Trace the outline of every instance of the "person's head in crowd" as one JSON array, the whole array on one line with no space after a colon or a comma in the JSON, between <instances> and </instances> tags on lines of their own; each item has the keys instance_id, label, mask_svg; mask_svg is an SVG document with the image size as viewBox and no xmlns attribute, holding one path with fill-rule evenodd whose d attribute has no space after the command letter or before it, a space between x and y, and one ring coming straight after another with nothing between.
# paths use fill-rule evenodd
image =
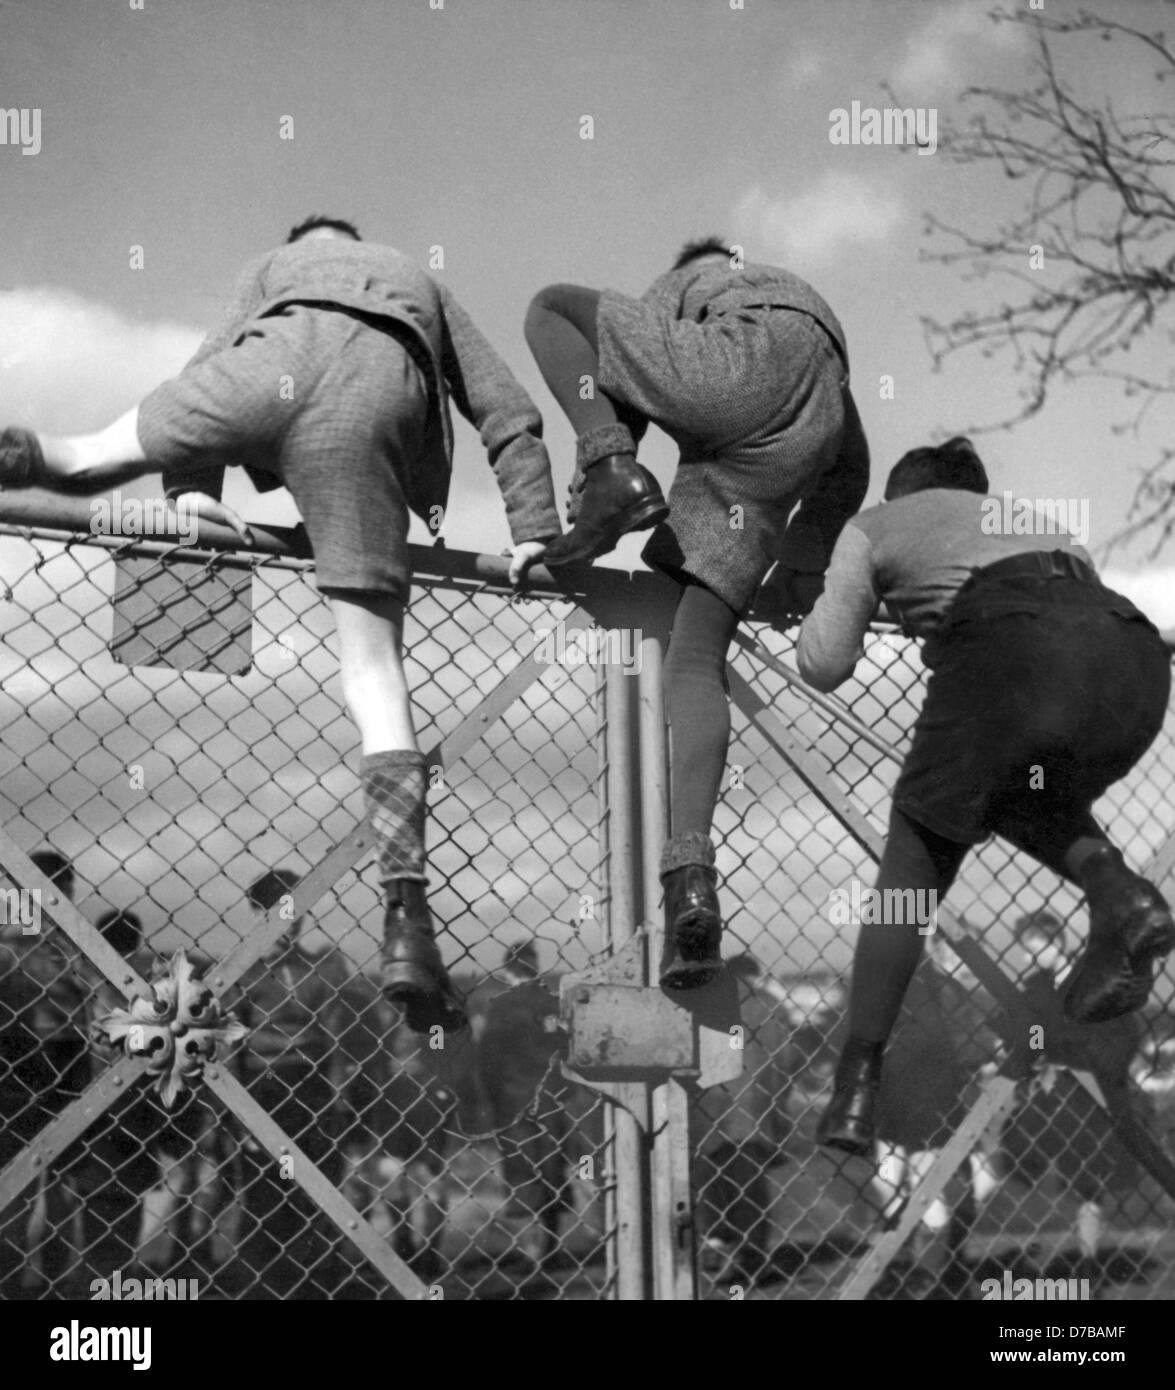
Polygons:
<instances>
[{"instance_id":1,"label":"person's head in crowd","mask_svg":"<svg viewBox=\"0 0 1175 1390\"><path fill-rule=\"evenodd\" d=\"M507 948L503 960L503 969L508 976L517 981L534 980L539 976L538 954L536 944L532 941L523 940L514 943Z\"/></svg>"},{"instance_id":2,"label":"person's head in crowd","mask_svg":"<svg viewBox=\"0 0 1175 1390\"><path fill-rule=\"evenodd\" d=\"M113 909L105 912L99 917L95 925L111 946L123 956L130 958L142 945L142 926L140 918L134 912L124 909Z\"/></svg>"},{"instance_id":3,"label":"person's head in crowd","mask_svg":"<svg viewBox=\"0 0 1175 1390\"><path fill-rule=\"evenodd\" d=\"M1056 914L1047 909L1039 909L1020 918L1014 927L1014 937L1032 968L1057 974L1067 962L1064 924Z\"/></svg>"},{"instance_id":4,"label":"person's head in crowd","mask_svg":"<svg viewBox=\"0 0 1175 1390\"><path fill-rule=\"evenodd\" d=\"M69 860L59 852L51 848L44 848L31 853L30 858L34 864L71 902L74 898L75 884L73 868Z\"/></svg>"},{"instance_id":5,"label":"person's head in crowd","mask_svg":"<svg viewBox=\"0 0 1175 1390\"><path fill-rule=\"evenodd\" d=\"M272 909L280 905L287 913L292 911L293 894L300 881L299 875L288 868L276 868L268 871L256 879L247 890L248 899L258 920L268 915ZM280 952L293 946L297 941L303 925L303 916L290 918L287 930L274 944L272 952Z\"/></svg>"},{"instance_id":6,"label":"person's head in crowd","mask_svg":"<svg viewBox=\"0 0 1175 1390\"><path fill-rule=\"evenodd\" d=\"M940 445L915 448L902 456L889 474L884 495L886 501L893 501L927 489L956 489L986 494L990 488L986 471L970 440L957 436Z\"/></svg>"}]
</instances>

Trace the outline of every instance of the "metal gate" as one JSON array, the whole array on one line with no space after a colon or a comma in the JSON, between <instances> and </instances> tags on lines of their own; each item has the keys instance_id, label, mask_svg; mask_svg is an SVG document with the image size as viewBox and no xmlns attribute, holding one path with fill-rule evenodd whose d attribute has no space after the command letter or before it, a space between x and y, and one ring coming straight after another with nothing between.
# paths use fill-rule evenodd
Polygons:
<instances>
[{"instance_id":1,"label":"metal gate","mask_svg":"<svg viewBox=\"0 0 1175 1390\"><path fill-rule=\"evenodd\" d=\"M1069 1130L1106 1100L1093 1077L1026 1048L1009 919L1051 906L1063 920L1081 912L1071 891L996 844L965 871L939 926L971 972L951 995L975 1036L963 1065L965 1114L927 1151L885 1154L882 1166L834 1162L811 1142L826 1090L853 931L830 921L829 895L863 876L876 856L896 752L915 715L920 678L912 645L879 628L846 703L801 689L789 666L791 637L748 623L730 670L737 727L716 828L731 975L709 1002L664 1008L646 973L657 944L657 855L665 828L667 767L659 662L673 594L658 578L605 571L512 601L501 560L418 548L406 636L410 678L428 752L430 897L448 966L469 994L473 1030L453 1038L407 1034L374 985L382 914L332 649L331 625L298 534L260 531L255 552L177 546L173 538L110 534L86 504L24 494L3 499L4 738L0 768L1 1042L0 1273L5 1297L91 1296L118 1276L215 1297L600 1298L969 1296L986 1274L1062 1267L1075 1193L1088 1236L1096 1206L1104 1257L1090 1265L1098 1296L1170 1296L1175 1255L1165 1234L1175 1186L1164 1150L1172 1048L1157 1010L1129 1060L1134 1102L1079 1144ZM1175 766L1170 730L1103 812L1129 856L1170 880ZM1016 1161L1048 1156L1058 1190L1044 1198L1007 1157L1007 1134L1031 1121L1052 1127ZM291 869L298 885L251 921L245 888L268 869ZM104 909L138 916L145 943L129 955L92 923ZM49 847L73 866L76 905L29 858ZM186 1065L190 1087L166 1110L156 1083ZM121 1008L134 1057L102 1041ZM254 1032L242 1041L225 1032L237 1016ZM631 1045L587 1054L604 1035ZM313 920L291 945L291 922Z\"/></svg>"}]
</instances>

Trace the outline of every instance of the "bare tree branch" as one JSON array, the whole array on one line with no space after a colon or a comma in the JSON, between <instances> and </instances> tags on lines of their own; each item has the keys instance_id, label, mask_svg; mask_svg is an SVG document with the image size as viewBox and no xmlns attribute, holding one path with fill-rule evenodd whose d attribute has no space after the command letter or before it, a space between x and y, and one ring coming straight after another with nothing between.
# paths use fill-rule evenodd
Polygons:
<instances>
[{"instance_id":1,"label":"bare tree branch","mask_svg":"<svg viewBox=\"0 0 1175 1390\"><path fill-rule=\"evenodd\" d=\"M946 323L924 316L923 330L935 370L956 353L974 350L991 359L1006 354L1020 380L1017 406L995 421L968 425L973 432L1010 427L1041 412L1057 385L1090 378L1119 383L1128 406L1114 432L1136 431L1156 401L1175 399L1175 367L1145 371L1123 365L1124 356L1156 336L1175 346L1175 117L1165 110L1175 89L1175 49L1162 31L1153 32L1086 10L1062 18L1031 11L995 9L992 21L1022 26L1032 34L1034 81L1023 91L973 85L962 96L978 110L964 126L947 126L938 141L944 155L962 165L988 165L1025 184L1024 210L988 231L954 226L930 214L923 231L935 244L921 253L922 261L965 268L964 281L977 282L998 275L1008 288L993 308L965 310ZM1058 55L1063 46L1084 40L1129 47L1138 58L1140 101L1161 113L1121 116L1109 104L1082 99L1063 77ZM1127 527L1115 541L1157 530L1160 545L1175 534L1175 449L1165 448L1141 476Z\"/></svg>"}]
</instances>

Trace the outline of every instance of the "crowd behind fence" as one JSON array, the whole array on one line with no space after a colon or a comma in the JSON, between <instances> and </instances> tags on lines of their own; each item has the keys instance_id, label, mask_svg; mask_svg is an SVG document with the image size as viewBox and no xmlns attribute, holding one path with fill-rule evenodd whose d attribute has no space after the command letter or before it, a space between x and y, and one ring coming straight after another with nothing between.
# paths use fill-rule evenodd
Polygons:
<instances>
[{"instance_id":1,"label":"crowd behind fence","mask_svg":"<svg viewBox=\"0 0 1175 1390\"><path fill-rule=\"evenodd\" d=\"M252 1031L228 1064L255 1099L426 1284L453 1298L616 1297L615 1139L602 1095L562 1073L557 979L607 956L609 903L600 766L600 672L591 662L546 661L531 683L502 684L577 604L553 592L517 600L467 558L436 553L418 572L406 627L407 667L425 748L472 726L460 759L431 769L428 832L430 899L448 966L470 1001L471 1030L442 1042L409 1032L376 986L382 910L371 857L340 875L309 917L244 974L223 1002ZM998 1008L938 934L931 935L887 1073L883 1148L875 1163L834 1157L814 1145L843 1018L854 928L834 911L835 897L872 884L870 853L845 827L853 812L882 835L899 754L917 713L923 678L915 645L883 627L872 632L857 677L832 700L813 698L793 678L792 633L749 622L730 662L735 729L716 824L720 889L746 1033L743 1077L690 1097L690 1130L701 1297L833 1298L844 1291L986 1086L1010 1076L1015 1096L969 1144L899 1250L867 1279L869 1297L971 1297L993 1276L1075 1278L1101 1299L1175 1295L1172 1198L1125 1150L1069 1052L1020 1070L1001 1040ZM0 828L25 854L52 850L72 874L72 900L146 979L181 949L206 971L249 935L257 919L248 890L273 869L304 875L362 819L355 734L341 702L333 628L305 557L188 552L11 521L0 526L3 736L0 742ZM197 1085L170 1110L141 1076L0 1212L0 1276L4 1298L87 1296L97 1279L148 1277L195 1281L201 1297L395 1297L395 1292L217 1095ZM0 929L0 1169L29 1147L112 1061L93 1025L119 1003L92 964L61 933L29 931L18 913ZM1043 1009L1054 983L1017 924L1035 914L1070 957L1085 928L1076 892L996 840L967 862L949 905ZM1175 1043L1168 972L1132 1032L1089 1041L1144 1126L1170 1152L1175 1141ZM1097 810L1137 867L1175 834L1175 726L1169 723L1153 750ZM210 584L222 601L221 669L173 669L193 608L206 612ZM637 602L644 589L605 575L611 623L655 627ZM818 792L754 713L765 707L837 790ZM176 592L171 629L144 618L164 578Z\"/></svg>"}]
</instances>

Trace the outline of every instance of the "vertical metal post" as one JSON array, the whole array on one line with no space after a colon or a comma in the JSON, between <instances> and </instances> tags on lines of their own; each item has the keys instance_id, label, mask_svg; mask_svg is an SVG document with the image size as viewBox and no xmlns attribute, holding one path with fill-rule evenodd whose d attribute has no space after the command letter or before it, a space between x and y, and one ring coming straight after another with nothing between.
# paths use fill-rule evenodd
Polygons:
<instances>
[{"instance_id":1,"label":"vertical metal post","mask_svg":"<svg viewBox=\"0 0 1175 1390\"><path fill-rule=\"evenodd\" d=\"M633 705L634 683L617 663L605 662L603 690L606 815L602 825L608 888L606 920L609 950L614 953L635 935L637 915L635 777ZM648 1296L646 1248L647 1179L642 1120L648 1121L648 1088L640 1083L623 1083L617 1089L618 1104L607 1107L613 1169L613 1210L617 1299L624 1301L642 1301Z\"/></svg>"},{"instance_id":2,"label":"vertical metal post","mask_svg":"<svg viewBox=\"0 0 1175 1390\"><path fill-rule=\"evenodd\" d=\"M692 1301L696 1295L695 1246L691 1192L687 1093L679 1081L672 1079L652 1090L652 1199L654 1295L657 1300ZM661 644L653 637L641 640L641 662L638 679L641 759L641 843L643 894L650 966L659 958L663 932L657 916L661 899L660 856L669 822L669 781L667 731L664 712Z\"/></svg>"}]
</instances>

